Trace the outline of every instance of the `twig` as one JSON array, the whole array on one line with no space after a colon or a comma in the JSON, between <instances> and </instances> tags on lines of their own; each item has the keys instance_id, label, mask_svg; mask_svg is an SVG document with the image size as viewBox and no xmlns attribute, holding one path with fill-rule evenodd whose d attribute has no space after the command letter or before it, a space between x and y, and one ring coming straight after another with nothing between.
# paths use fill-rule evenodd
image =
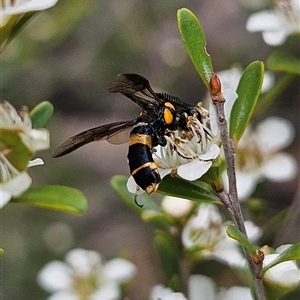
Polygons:
<instances>
[{"instance_id":1,"label":"twig","mask_svg":"<svg viewBox=\"0 0 300 300\"><path fill-rule=\"evenodd\" d=\"M220 199L226 206L230 213L235 224L240 231L247 237L244 221L237 193L235 167L235 153L232 141L229 137L228 126L225 117L224 107L225 99L221 92L221 84L216 74L214 74L211 79L210 86L211 84L211 99L216 110L221 139L222 141L227 169L227 173L229 182L229 192L222 191L218 193ZM243 251L248 262L254 283L256 294L258 300L265 300L266 298L264 293L264 289L262 279L258 278L258 276L262 267L262 261L255 263L245 248L243 246Z\"/></svg>"}]
</instances>

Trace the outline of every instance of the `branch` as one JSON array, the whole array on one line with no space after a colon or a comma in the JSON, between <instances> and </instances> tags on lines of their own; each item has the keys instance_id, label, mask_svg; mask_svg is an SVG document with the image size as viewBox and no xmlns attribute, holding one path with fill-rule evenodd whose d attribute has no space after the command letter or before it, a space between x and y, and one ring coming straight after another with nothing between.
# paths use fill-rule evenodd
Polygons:
<instances>
[{"instance_id":1,"label":"branch","mask_svg":"<svg viewBox=\"0 0 300 300\"><path fill-rule=\"evenodd\" d=\"M218 193L220 199L226 206L230 213L235 224L240 231L247 237L244 221L237 193L235 167L235 152L232 140L229 137L228 126L225 118L224 105L225 101L226 101L221 92L221 84L216 74L213 74L210 84L211 90L211 98L217 114L218 124L224 151L229 183L229 193L222 191ZM243 251L248 262L254 283L257 297L258 300L265 300L266 298L264 293L264 289L262 279L258 278L258 276L262 267L262 260L257 263L256 264L243 246Z\"/></svg>"}]
</instances>

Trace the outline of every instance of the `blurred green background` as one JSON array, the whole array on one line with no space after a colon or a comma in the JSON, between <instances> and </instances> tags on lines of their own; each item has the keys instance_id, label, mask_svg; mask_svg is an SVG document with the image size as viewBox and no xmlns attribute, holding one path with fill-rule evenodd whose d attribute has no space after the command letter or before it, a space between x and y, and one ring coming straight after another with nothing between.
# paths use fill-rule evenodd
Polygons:
<instances>
[{"instance_id":1,"label":"blurred green background","mask_svg":"<svg viewBox=\"0 0 300 300\"><path fill-rule=\"evenodd\" d=\"M253 11L250 6L243 6L246 1L198 0L187 1L181 0L126 0L97 1L60 0L56 6L37 15L9 46L2 56L1 69L1 100L7 100L17 108L22 105L28 105L30 109L43 100L49 100L54 106L54 115L48 126L51 134L51 149L38 154L45 162L44 166L36 167L29 170L35 185L48 184L60 184L75 187L83 191L89 201L88 211L81 217L10 203L1 212L1 247L6 251L1 258L1 279L2 299L45 299L47 294L36 284L36 273L50 260L63 258L67 251L75 247L97 250L108 259L124 253L138 268L138 275L133 281L128 292L129 299L148 299L150 288L156 284L163 283L164 279L156 259L155 249L151 241L153 226L144 223L126 207L109 185L110 178L117 174L130 175L126 157L128 148L127 144L115 146L105 142L90 144L63 158L53 159L50 155L66 138L88 128L115 121L135 118L140 109L133 103L119 94L109 94L108 86L118 73L137 73L147 77L156 92L167 92L191 103L196 103L205 99L205 89L185 52L178 33L176 17L177 8L187 7L197 15L205 31L215 71L226 69L239 62L243 68L255 59L265 61L274 49L263 42L261 35L247 32L245 26L247 18ZM287 118L296 126L297 138L287 150L299 159L299 81L297 78L266 113ZM258 222L274 216L292 202L297 190L297 179L287 183L273 184L268 182L261 185L259 196L267 200L268 213L257 217ZM233 274L226 269L221 272L218 263L204 263L199 270L212 277L222 286L241 284ZM268 243L274 246L275 232L267 232L261 245ZM294 49L295 43L292 37L284 44L285 49Z\"/></svg>"}]
</instances>

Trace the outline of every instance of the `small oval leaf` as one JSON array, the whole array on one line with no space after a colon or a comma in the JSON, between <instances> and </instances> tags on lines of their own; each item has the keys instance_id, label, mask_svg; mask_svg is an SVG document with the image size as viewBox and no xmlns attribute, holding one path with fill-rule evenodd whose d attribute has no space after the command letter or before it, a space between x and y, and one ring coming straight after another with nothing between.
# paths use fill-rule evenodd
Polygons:
<instances>
[{"instance_id":1,"label":"small oval leaf","mask_svg":"<svg viewBox=\"0 0 300 300\"><path fill-rule=\"evenodd\" d=\"M257 247L251 244L247 238L243 235L237 227L233 225L229 225L227 228L227 235L233 239L234 239L240 244L245 247L251 256L255 257L256 255L256 253Z\"/></svg>"},{"instance_id":2,"label":"small oval leaf","mask_svg":"<svg viewBox=\"0 0 300 300\"><path fill-rule=\"evenodd\" d=\"M295 57L286 54L279 51L276 51L270 55L266 63L268 68L272 71L279 71L286 72L292 74L300 75L300 60Z\"/></svg>"},{"instance_id":3,"label":"small oval leaf","mask_svg":"<svg viewBox=\"0 0 300 300\"><path fill-rule=\"evenodd\" d=\"M55 185L43 185L45 186L35 187L29 188L28 190L18 197L13 198L11 201L14 202L27 204L49 209L57 210L74 214L81 214L85 212L87 208L87 200L83 193L76 189L70 187Z\"/></svg>"},{"instance_id":4,"label":"small oval leaf","mask_svg":"<svg viewBox=\"0 0 300 300\"><path fill-rule=\"evenodd\" d=\"M185 8L178 9L177 16L178 26L181 37L184 44L191 60L193 64L207 88L209 90L209 84L211 77L213 73L213 69L211 59L209 55L206 50L206 40L204 32L199 21L195 15L189 10Z\"/></svg>"},{"instance_id":5,"label":"small oval leaf","mask_svg":"<svg viewBox=\"0 0 300 300\"><path fill-rule=\"evenodd\" d=\"M230 136L234 141L235 145L239 141L243 134L249 122L257 101L258 97L259 97L263 80L264 66L262 62L256 61L247 66L243 72L241 77L236 91L238 96L233 105L230 117Z\"/></svg>"},{"instance_id":6,"label":"small oval leaf","mask_svg":"<svg viewBox=\"0 0 300 300\"><path fill-rule=\"evenodd\" d=\"M32 123L32 127L35 128L44 128L51 117L53 113L53 106L50 102L46 101L43 101L34 107L31 111L29 115Z\"/></svg>"},{"instance_id":7,"label":"small oval leaf","mask_svg":"<svg viewBox=\"0 0 300 300\"><path fill-rule=\"evenodd\" d=\"M191 200L196 201L200 203L204 202L215 203L220 203L219 199L216 193L211 186L206 183L199 180L191 182L177 177L173 177L170 175L166 175L163 179L159 186L158 192L162 194L168 195L172 196Z\"/></svg>"}]
</instances>

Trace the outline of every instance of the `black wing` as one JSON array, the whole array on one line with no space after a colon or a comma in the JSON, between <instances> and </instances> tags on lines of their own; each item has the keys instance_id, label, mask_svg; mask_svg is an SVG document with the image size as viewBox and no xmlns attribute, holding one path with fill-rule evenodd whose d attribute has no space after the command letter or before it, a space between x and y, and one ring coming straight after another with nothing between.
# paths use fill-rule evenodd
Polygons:
<instances>
[{"instance_id":1,"label":"black wing","mask_svg":"<svg viewBox=\"0 0 300 300\"><path fill-rule=\"evenodd\" d=\"M113 93L118 92L129 98L140 106L146 111L152 110L157 108L161 104L165 102L157 96L157 95L152 89L150 85L148 80L142 76L137 74L119 74L115 79L109 86L109 91Z\"/></svg>"},{"instance_id":2,"label":"black wing","mask_svg":"<svg viewBox=\"0 0 300 300\"><path fill-rule=\"evenodd\" d=\"M181 100L177 97L172 96L165 93L155 93L152 89L148 80L144 77L140 75L136 74L129 74L119 74L111 84L108 90L113 93L118 92L124 95L142 107L146 111L154 109L158 106L167 102L171 102L177 108L191 108L195 106Z\"/></svg>"},{"instance_id":3,"label":"black wing","mask_svg":"<svg viewBox=\"0 0 300 300\"><path fill-rule=\"evenodd\" d=\"M76 135L69 138L60 146L56 150L53 155L53 157L59 157L67 154L75 150L84 145L94 141L98 141L106 139L108 141L113 144L120 144L124 143L129 140L132 127L136 122L136 120L131 120L127 121L123 121L107 124L90 129L82 132Z\"/></svg>"}]
</instances>

